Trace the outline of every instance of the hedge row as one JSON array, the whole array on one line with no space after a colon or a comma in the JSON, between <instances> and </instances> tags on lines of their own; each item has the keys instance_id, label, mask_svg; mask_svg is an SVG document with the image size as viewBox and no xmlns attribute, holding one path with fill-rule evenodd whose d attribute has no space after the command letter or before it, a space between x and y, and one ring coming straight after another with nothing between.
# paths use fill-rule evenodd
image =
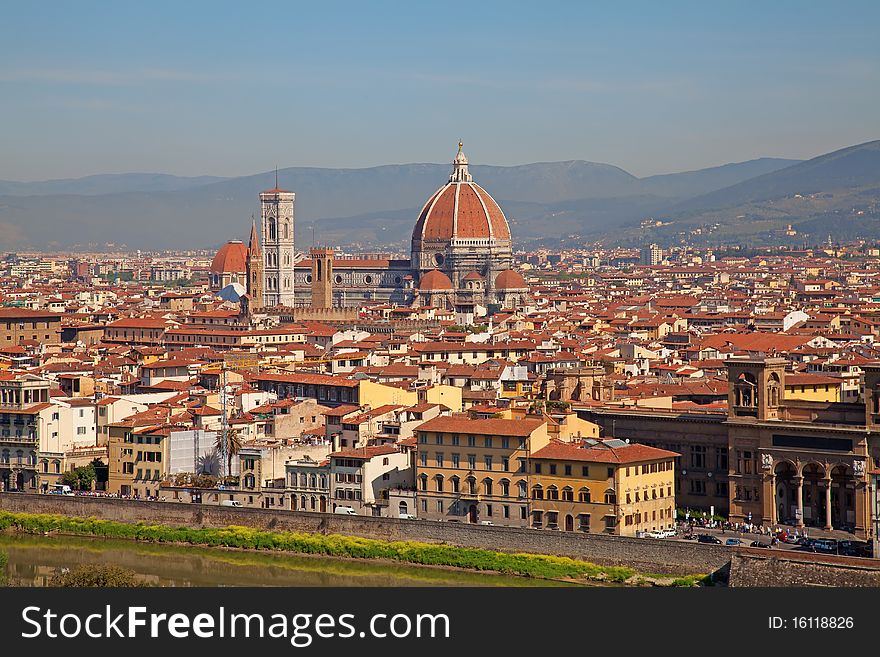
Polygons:
<instances>
[{"instance_id":1,"label":"hedge row","mask_svg":"<svg viewBox=\"0 0 880 657\"><path fill-rule=\"evenodd\" d=\"M638 576L637 570L626 567L604 566L564 557L518 553L513 554L473 548L405 541L392 542L347 536L259 530L238 526L222 528L196 528L124 523L93 518L80 518L57 515L0 512L0 530L12 528L31 533L63 532L73 534L128 539L157 543L181 543L204 546L286 551L307 554L364 559L386 559L416 564L446 566L524 576L554 579L568 578L601 580L622 583ZM675 581L677 585L691 586L700 582L699 578L683 578Z\"/></svg>"}]
</instances>

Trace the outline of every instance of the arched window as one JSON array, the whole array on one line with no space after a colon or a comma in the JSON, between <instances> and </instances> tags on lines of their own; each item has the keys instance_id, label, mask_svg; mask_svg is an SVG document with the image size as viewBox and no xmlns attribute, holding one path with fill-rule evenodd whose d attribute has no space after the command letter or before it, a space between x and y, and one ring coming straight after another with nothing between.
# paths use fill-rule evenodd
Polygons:
<instances>
[{"instance_id":1,"label":"arched window","mask_svg":"<svg viewBox=\"0 0 880 657\"><path fill-rule=\"evenodd\" d=\"M426 474L423 474L419 476L420 486L420 490L425 491L427 491L428 486L427 485L428 478Z\"/></svg>"},{"instance_id":2,"label":"arched window","mask_svg":"<svg viewBox=\"0 0 880 657\"><path fill-rule=\"evenodd\" d=\"M456 476L452 476L450 479L451 488L453 493L458 493L460 486L460 479Z\"/></svg>"},{"instance_id":3,"label":"arched window","mask_svg":"<svg viewBox=\"0 0 880 657\"><path fill-rule=\"evenodd\" d=\"M558 490L556 486L551 485L547 489L547 500L559 500Z\"/></svg>"},{"instance_id":4,"label":"arched window","mask_svg":"<svg viewBox=\"0 0 880 657\"><path fill-rule=\"evenodd\" d=\"M591 493L589 488L584 487L579 490L579 502L586 503L591 503Z\"/></svg>"},{"instance_id":5,"label":"arched window","mask_svg":"<svg viewBox=\"0 0 880 657\"><path fill-rule=\"evenodd\" d=\"M274 241L276 238L276 223L274 218L269 218L267 222L268 232L268 239Z\"/></svg>"},{"instance_id":6,"label":"arched window","mask_svg":"<svg viewBox=\"0 0 880 657\"><path fill-rule=\"evenodd\" d=\"M522 499L527 498L527 483L522 480L517 482L518 493L518 497Z\"/></svg>"},{"instance_id":7,"label":"arched window","mask_svg":"<svg viewBox=\"0 0 880 657\"><path fill-rule=\"evenodd\" d=\"M605 493L604 498L605 504L609 504L613 505L616 504L616 492L612 489L608 489Z\"/></svg>"},{"instance_id":8,"label":"arched window","mask_svg":"<svg viewBox=\"0 0 880 657\"><path fill-rule=\"evenodd\" d=\"M536 485L532 487L532 499L544 499L544 494L543 489L541 485Z\"/></svg>"},{"instance_id":9,"label":"arched window","mask_svg":"<svg viewBox=\"0 0 880 657\"><path fill-rule=\"evenodd\" d=\"M444 476L439 474L434 477L435 481L435 488L437 492L443 492L444 488Z\"/></svg>"},{"instance_id":10,"label":"arched window","mask_svg":"<svg viewBox=\"0 0 880 657\"><path fill-rule=\"evenodd\" d=\"M476 480L472 477L468 477L466 481L468 486L468 492L471 496L476 494Z\"/></svg>"},{"instance_id":11,"label":"arched window","mask_svg":"<svg viewBox=\"0 0 880 657\"><path fill-rule=\"evenodd\" d=\"M571 502L574 500L573 491L571 487L566 486L562 491L562 497L563 501Z\"/></svg>"},{"instance_id":12,"label":"arched window","mask_svg":"<svg viewBox=\"0 0 880 657\"><path fill-rule=\"evenodd\" d=\"M486 478L483 482L484 494L490 497L493 493L493 482L490 478Z\"/></svg>"},{"instance_id":13,"label":"arched window","mask_svg":"<svg viewBox=\"0 0 880 657\"><path fill-rule=\"evenodd\" d=\"M510 482L506 479L502 479L499 483L502 496L507 497L510 495L509 486Z\"/></svg>"}]
</instances>

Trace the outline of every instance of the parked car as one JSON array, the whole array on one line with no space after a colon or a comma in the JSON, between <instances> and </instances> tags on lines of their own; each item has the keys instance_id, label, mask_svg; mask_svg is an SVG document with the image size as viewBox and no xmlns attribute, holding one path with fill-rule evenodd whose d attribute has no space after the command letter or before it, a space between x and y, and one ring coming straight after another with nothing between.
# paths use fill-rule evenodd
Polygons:
<instances>
[{"instance_id":1,"label":"parked car","mask_svg":"<svg viewBox=\"0 0 880 657\"><path fill-rule=\"evenodd\" d=\"M722 544L721 540L716 537L712 535L705 534L697 535L697 540L699 543L714 544L718 544L718 545Z\"/></svg>"},{"instance_id":2,"label":"parked car","mask_svg":"<svg viewBox=\"0 0 880 657\"><path fill-rule=\"evenodd\" d=\"M400 513L399 516L400 519L415 520L417 519L417 516L413 514L405 513Z\"/></svg>"},{"instance_id":3,"label":"parked car","mask_svg":"<svg viewBox=\"0 0 880 657\"><path fill-rule=\"evenodd\" d=\"M834 539L815 539L810 547L811 551L818 553L829 554L838 554L838 542Z\"/></svg>"},{"instance_id":4,"label":"parked car","mask_svg":"<svg viewBox=\"0 0 880 657\"><path fill-rule=\"evenodd\" d=\"M724 544L727 546L739 546L743 544L745 542L740 539L736 538L727 538Z\"/></svg>"},{"instance_id":5,"label":"parked car","mask_svg":"<svg viewBox=\"0 0 880 657\"><path fill-rule=\"evenodd\" d=\"M226 507L243 507L242 502L235 500L223 500L219 505Z\"/></svg>"},{"instance_id":6,"label":"parked car","mask_svg":"<svg viewBox=\"0 0 880 657\"><path fill-rule=\"evenodd\" d=\"M53 495L74 496L75 494L72 489L69 485L59 484L54 484L52 489L47 493Z\"/></svg>"},{"instance_id":7,"label":"parked car","mask_svg":"<svg viewBox=\"0 0 880 657\"><path fill-rule=\"evenodd\" d=\"M346 515L357 515L356 511L352 507L346 506L337 506L334 511L335 514Z\"/></svg>"},{"instance_id":8,"label":"parked car","mask_svg":"<svg viewBox=\"0 0 880 657\"><path fill-rule=\"evenodd\" d=\"M756 540L751 542L750 547L755 548L765 548L769 549L771 547L769 544Z\"/></svg>"}]
</instances>

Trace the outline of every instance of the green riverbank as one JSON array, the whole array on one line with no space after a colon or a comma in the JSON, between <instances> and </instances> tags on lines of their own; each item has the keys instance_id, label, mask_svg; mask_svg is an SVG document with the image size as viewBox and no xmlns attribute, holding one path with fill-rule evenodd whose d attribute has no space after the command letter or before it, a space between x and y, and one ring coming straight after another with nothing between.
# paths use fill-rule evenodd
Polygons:
<instances>
[{"instance_id":1,"label":"green riverbank","mask_svg":"<svg viewBox=\"0 0 880 657\"><path fill-rule=\"evenodd\" d=\"M0 512L0 530L8 529L34 534L58 533L140 541L155 544L185 544L210 547L239 548L250 550L283 552L351 559L382 560L428 566L438 566L476 571L486 571L531 578L588 582L603 582L633 585L695 586L707 583L707 577L696 575L675 578L640 573L630 567L604 566L564 557L520 553L514 554L448 545L398 541L392 542L347 536L265 531L235 526L223 528L195 528L123 523L92 518L80 518L57 515Z\"/></svg>"}]
</instances>

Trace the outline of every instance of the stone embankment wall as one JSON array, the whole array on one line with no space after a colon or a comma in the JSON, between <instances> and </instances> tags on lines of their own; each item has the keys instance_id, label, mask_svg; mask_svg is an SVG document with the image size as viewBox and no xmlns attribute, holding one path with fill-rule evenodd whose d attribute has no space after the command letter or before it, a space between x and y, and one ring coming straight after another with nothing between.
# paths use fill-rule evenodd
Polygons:
<instances>
[{"instance_id":1,"label":"stone embankment wall","mask_svg":"<svg viewBox=\"0 0 880 657\"><path fill-rule=\"evenodd\" d=\"M0 495L0 511L59 514L78 517L92 517L130 523L141 521L153 524L213 528L237 525L259 529L347 535L385 540L440 543L510 552L525 552L565 556L606 565L627 565L643 571L673 574L712 573L730 562L731 548L689 542L621 537L428 521L227 507L167 502L150 502L88 497L70 497L5 493Z\"/></svg>"},{"instance_id":2,"label":"stone embankment wall","mask_svg":"<svg viewBox=\"0 0 880 657\"><path fill-rule=\"evenodd\" d=\"M732 554L728 584L733 587L792 587L815 586L846 587L880 587L880 561L873 559L838 557L827 557L811 554L794 554L769 556L765 554L754 554L743 551Z\"/></svg>"}]
</instances>

